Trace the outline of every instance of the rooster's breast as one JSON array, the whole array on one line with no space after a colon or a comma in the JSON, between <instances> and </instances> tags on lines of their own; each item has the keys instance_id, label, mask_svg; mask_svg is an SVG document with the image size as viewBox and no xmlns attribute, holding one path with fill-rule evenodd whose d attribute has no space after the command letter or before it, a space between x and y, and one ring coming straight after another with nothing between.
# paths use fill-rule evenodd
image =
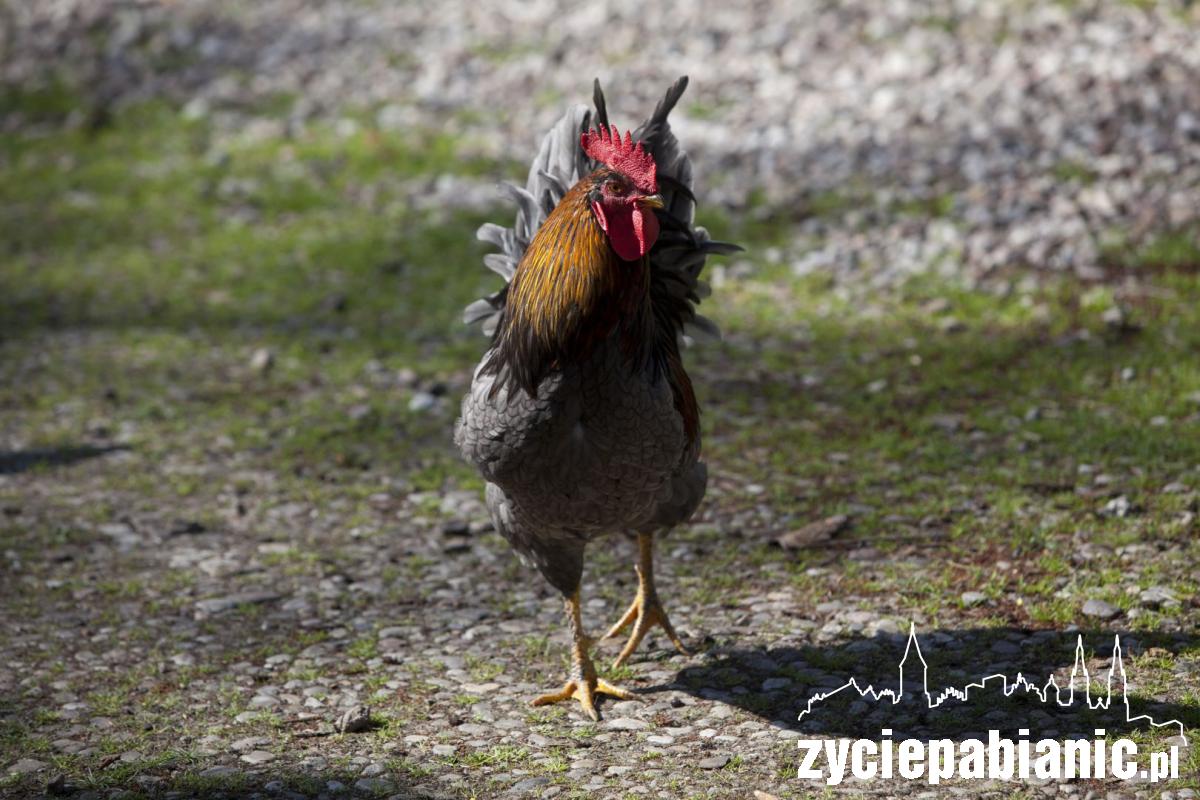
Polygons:
<instances>
[{"instance_id":1,"label":"rooster's breast","mask_svg":"<svg viewBox=\"0 0 1200 800\"><path fill-rule=\"evenodd\" d=\"M465 456L478 467L485 478L503 490L517 515L526 526L573 531L586 535L605 531L634 529L647 524L672 490L671 481L694 460L694 449L688 442L667 380L651 371L631 367L617 348L602 347L589 361L550 373L539 387L536 399L523 391L500 388L492 395L493 375L477 372L456 431L456 439Z\"/></svg>"}]
</instances>

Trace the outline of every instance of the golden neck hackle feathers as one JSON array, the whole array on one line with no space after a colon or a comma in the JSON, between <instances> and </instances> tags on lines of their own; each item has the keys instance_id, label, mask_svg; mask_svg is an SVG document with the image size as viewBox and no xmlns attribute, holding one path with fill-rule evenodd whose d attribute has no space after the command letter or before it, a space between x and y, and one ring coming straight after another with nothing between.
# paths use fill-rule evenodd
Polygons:
<instances>
[{"instance_id":1,"label":"golden neck hackle feathers","mask_svg":"<svg viewBox=\"0 0 1200 800\"><path fill-rule=\"evenodd\" d=\"M601 302L610 302L625 289L636 289L629 285L631 278L645 278L645 270L637 266L620 262L613 252L588 203L589 179L576 184L556 207L535 235L515 275L506 303L513 312L513 318L528 326L539 339L547 340L569 333L575 318L592 317Z\"/></svg>"},{"instance_id":2,"label":"golden neck hackle feathers","mask_svg":"<svg viewBox=\"0 0 1200 800\"><path fill-rule=\"evenodd\" d=\"M595 174L582 179L564 196L534 236L516 270L505 299L505 316L498 330L490 368L496 371L507 370L508 382L536 395L536 386L549 370L585 358L621 324L627 329L623 345L632 358L649 346L649 273L645 259L628 263L617 258L589 205L589 192L595 184Z\"/></svg>"},{"instance_id":3,"label":"golden neck hackle feathers","mask_svg":"<svg viewBox=\"0 0 1200 800\"><path fill-rule=\"evenodd\" d=\"M581 180L566 194L535 234L507 290L504 313L485 370L499 376L492 389L493 395L502 386L536 395L539 382L550 370L586 359L593 349L621 326L620 346L631 361L639 360L668 380L688 438L694 442L699 435L699 411L692 385L683 366L677 339L678 322L665 286L653 287L648 259L628 263L618 258L589 206L589 195L597 177L596 173Z\"/></svg>"}]
</instances>

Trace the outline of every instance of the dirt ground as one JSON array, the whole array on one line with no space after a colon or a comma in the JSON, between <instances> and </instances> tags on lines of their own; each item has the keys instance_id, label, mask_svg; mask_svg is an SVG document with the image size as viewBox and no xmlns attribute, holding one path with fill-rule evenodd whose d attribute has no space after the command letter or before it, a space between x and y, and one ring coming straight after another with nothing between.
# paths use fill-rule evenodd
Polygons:
<instances>
[{"instance_id":1,"label":"dirt ground","mask_svg":"<svg viewBox=\"0 0 1200 800\"><path fill-rule=\"evenodd\" d=\"M590 72L569 95L529 96L535 121L505 112L505 146L484 137L474 92L518 87L554 47L496 49L495 34L464 45L450 24L421 28L403 9L373 17L372 4L263 4L239 18L218 2L176 14L157 3L50 4L0 15L24 34L4 58L0 161L0 797L788 798L837 796L1194 798L1200 787L1200 544L1200 242L1191 210L1200 162L1185 112L1191 53L1162 57L1195 28L1174 6L1056 4L1015 19L1005 41L1035 51L1047 40L1099 48L1115 30L1133 37L1129 68L1076 58L1070 70L1112 70L1114 106L1080 100L1054 119L1123 133L1106 157L1041 132L946 150L883 137L874 112L798 153L814 184L783 190L762 175L793 146L754 132L754 116L727 102L756 57L734 41L735 68L679 114L701 170L699 222L748 251L709 265L713 292L701 308L725 333L686 352L701 404L710 490L697 518L658 543L659 594L692 653L682 656L653 634L627 666L603 672L639 698L602 704L598 724L571 705L531 708L530 699L562 683L569 647L558 597L489 526L479 481L449 441L459 399L487 340L458 324L461 307L496 287L473 231L484 221L511 218L493 184L520 177L546 110L588 97ZM1169 749L1175 729L1127 720L1119 690L1111 708L1063 709L989 687L937 708L841 693L799 720L812 699L849 681L894 689L911 627L935 691L995 674L1068 684L1080 637L1094 697L1103 697L1118 635L1131 714L1183 724L1179 779L1164 784L1115 780L815 781L799 778L802 739L965 738L1029 728L1033 737L1132 737L1143 753ZM852 3L811 12L822 60L840 45L867 78L879 58L930 42L960 56L910 93L952 113L954 63L971 73L999 24L986 5L946 17L889 9L877 30ZM635 592L633 544L615 535L590 547L583 589L585 626L598 633L623 611ZM311 96L288 92L294 77L361 68L415 94L391 102L313 77ZM423 67L381 49L382 31L438 50ZM811 87L810 108L838 120L838 83ZM647 61L604 50L596 59L638 72ZM681 38L680 57L702 67L703 53ZM457 91L480 62L496 73ZM770 62L784 72L791 52L781 44ZM596 648L603 666L619 648L609 640ZM565 18L573 37L587 16Z\"/></svg>"}]
</instances>

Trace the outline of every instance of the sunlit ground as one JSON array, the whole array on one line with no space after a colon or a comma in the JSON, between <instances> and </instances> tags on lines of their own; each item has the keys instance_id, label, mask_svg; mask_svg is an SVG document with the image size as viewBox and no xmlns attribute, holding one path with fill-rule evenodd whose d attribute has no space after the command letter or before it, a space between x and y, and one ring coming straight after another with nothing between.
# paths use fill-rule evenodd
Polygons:
<instances>
[{"instance_id":1,"label":"sunlit ground","mask_svg":"<svg viewBox=\"0 0 1200 800\"><path fill-rule=\"evenodd\" d=\"M517 747L433 758L426 744L387 751L416 723L450 707L468 715L478 695L446 693L425 680L439 670L411 644L411 682L398 692L380 678L376 628L421 617L422 578L451 556L407 546L457 515L442 497L482 487L449 442L458 399L485 340L458 324L460 307L495 287L474 228L510 214L425 207L438 176L518 178L519 167L460 157L471 146L431 132L382 133L365 118L355 131L315 125L289 135L225 137L160 106L135 106L101 130L6 136L0 143L0 536L5 613L23 633L6 646L18 687L0 697L0 761L38 757L79 786L208 790L244 779L214 774L202 738L264 736L263 747L315 785L349 768L334 758L323 771L291 763L293 727L268 713L240 717L253 690L226 668L327 640L328 630L297 635L259 623L260 606L233 608L236 625L191 620L196 602L213 596L216 578L230 591L267 585L285 596L367 562L374 547L394 554L375 595L355 595L340 608L374 621L344 640L337 664L296 669L297 681L329 676L383 692L372 708L380 726L338 752L368 749L410 781L453 770L479 796L514 781L513 762L568 786L563 753L537 759ZM1135 661L1142 700L1165 702L1199 727L1196 545L1200 452L1200 257L1195 231L1180 231L1139 247L1112 247L1106 282L1004 280L973 289L919 277L890 295L793 275L788 265L790 215L700 212L700 222L748 249L715 270L715 291L701 309L725 330L722 343L701 342L687 356L704 409L705 450L713 479L701 521L667 543L688 551L663 588L691 630L702 634L753 596L786 589L804 615L830 597L932 629L1062 629L1116 630L1146 641ZM156 548L96 555L97 530L147 518L271 542L243 571L156 560ZM526 601L537 579L513 563L497 535L476 539L501 589L470 602L525 620L505 584ZM585 591L608 604L596 625L629 599L628 552L595 549ZM561 669L562 648L527 635L519 652L494 644L500 671L537 683ZM775 536L838 513L850 519L828 544L794 552L773 546ZM112 722L103 732L78 733L54 697L66 692ZM107 651L115 639L140 648L137 663L98 667L75 657L80 649ZM733 764L719 780L738 786L738 769L774 777L794 768L790 751L776 763ZM175 670L156 667L175 652L179 641L200 635L208 654ZM1085 599L1105 599L1120 615L1107 622L1082 615ZM53 112L69 99L47 94L9 99ZM538 586L543 631L557 634L553 600ZM323 514L312 530L286 511L296 502ZM1179 602L1143 604L1141 590L1162 586ZM552 735L566 715L558 710L529 722ZM0 778L5 789L22 792L46 775ZM64 753L53 741L85 739L91 752ZM1181 786L1197 786L1193 746ZM476 657L480 683L501 674ZM835 202L802 213L840 213ZM941 215L937 202L910 213Z\"/></svg>"}]
</instances>

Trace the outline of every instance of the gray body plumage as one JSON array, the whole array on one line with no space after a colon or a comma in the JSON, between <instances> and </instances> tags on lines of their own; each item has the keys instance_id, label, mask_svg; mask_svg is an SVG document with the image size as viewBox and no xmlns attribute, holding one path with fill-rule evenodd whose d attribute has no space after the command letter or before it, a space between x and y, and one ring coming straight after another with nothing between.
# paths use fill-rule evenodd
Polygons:
<instances>
[{"instance_id":1,"label":"gray body plumage","mask_svg":"<svg viewBox=\"0 0 1200 800\"><path fill-rule=\"evenodd\" d=\"M540 386L536 399L520 389L501 388L490 397L495 375L477 374L464 404L456 438L463 453L487 479L487 503L496 526L518 553L534 564L555 587L568 594L579 584L585 543L598 534L619 531L655 531L688 519L703 496L706 477L704 465L698 461L698 442L688 442L666 378L650 379L647 371L632 368L617 344L600 346L589 360L552 373Z\"/></svg>"},{"instance_id":2,"label":"gray body plumage","mask_svg":"<svg viewBox=\"0 0 1200 800\"><path fill-rule=\"evenodd\" d=\"M704 495L706 479L698 435L689 440L665 372L629 358L619 343L619 328L584 361L561 366L544 377L535 397L516 387L492 386L500 377L481 368L477 369L456 427L455 440L466 459L476 466L487 482L486 499L495 526L521 556L533 563L551 584L567 595L579 586L586 542L600 533L662 531L690 518ZM704 229L694 227L691 162L678 145L665 118L687 85L681 78L634 136L656 160L666 222L650 255L651 295L657 299L656 324L670 324L680 336L685 323L715 333L715 327L692 310L704 288L697 278L708 254L733 252L737 247L710 240ZM496 245L502 251L485 257L485 263L509 282L532 237L566 192L595 167L579 146L579 135L596 121L608 124L603 97L597 84L595 117L584 105L570 108L544 139L524 188L507 187L520 206L513 229L487 223L479 231L480 238ZM506 288L467 307L466 322L482 322L485 333L493 333L504 308Z\"/></svg>"}]
</instances>

